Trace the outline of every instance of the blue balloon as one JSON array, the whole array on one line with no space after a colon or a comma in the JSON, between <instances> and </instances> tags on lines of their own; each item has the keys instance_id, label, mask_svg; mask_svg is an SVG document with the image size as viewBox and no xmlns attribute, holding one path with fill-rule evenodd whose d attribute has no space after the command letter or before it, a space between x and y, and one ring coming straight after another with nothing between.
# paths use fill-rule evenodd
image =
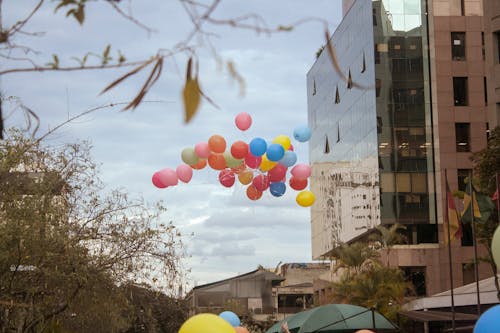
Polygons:
<instances>
[{"instance_id":1,"label":"blue balloon","mask_svg":"<svg viewBox=\"0 0 500 333\"><path fill-rule=\"evenodd\" d=\"M278 144L272 144L268 146L266 153L267 158L271 161L276 162L282 159L284 155L285 151L282 145Z\"/></svg>"},{"instance_id":2,"label":"blue balloon","mask_svg":"<svg viewBox=\"0 0 500 333\"><path fill-rule=\"evenodd\" d=\"M473 333L498 333L500 325L500 304L492 307L482 314L477 321L474 327Z\"/></svg>"},{"instance_id":3,"label":"blue balloon","mask_svg":"<svg viewBox=\"0 0 500 333\"><path fill-rule=\"evenodd\" d=\"M225 311L221 313L220 312L219 317L220 317L227 321L229 323L234 327L240 326L240 320L239 318L234 312L230 311Z\"/></svg>"},{"instance_id":4,"label":"blue balloon","mask_svg":"<svg viewBox=\"0 0 500 333\"><path fill-rule=\"evenodd\" d=\"M278 197L282 196L286 191L286 186L284 182L276 182L270 184L270 192L273 196Z\"/></svg>"},{"instance_id":5,"label":"blue balloon","mask_svg":"<svg viewBox=\"0 0 500 333\"><path fill-rule=\"evenodd\" d=\"M295 152L289 150L285 152L283 157L280 161L279 159L279 163L287 167L290 167L294 165L297 161L297 156Z\"/></svg>"},{"instance_id":6,"label":"blue balloon","mask_svg":"<svg viewBox=\"0 0 500 333\"><path fill-rule=\"evenodd\" d=\"M265 153L266 153L267 148L267 144L265 140L261 138L256 138L252 139L249 145L250 151L255 157L261 156Z\"/></svg>"},{"instance_id":7,"label":"blue balloon","mask_svg":"<svg viewBox=\"0 0 500 333\"><path fill-rule=\"evenodd\" d=\"M294 129L294 134L293 134L295 139L300 142L306 142L310 139L311 135L311 131L309 127L306 125L302 125L297 127Z\"/></svg>"}]
</instances>

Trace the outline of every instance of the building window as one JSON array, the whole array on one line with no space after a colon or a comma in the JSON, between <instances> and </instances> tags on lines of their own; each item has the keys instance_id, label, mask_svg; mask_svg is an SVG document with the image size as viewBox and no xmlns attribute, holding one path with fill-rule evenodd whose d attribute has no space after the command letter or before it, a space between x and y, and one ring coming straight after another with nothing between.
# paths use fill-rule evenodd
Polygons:
<instances>
[{"instance_id":1,"label":"building window","mask_svg":"<svg viewBox=\"0 0 500 333\"><path fill-rule=\"evenodd\" d=\"M484 95L484 100L486 106L488 104L488 100L487 85L487 79L485 76L483 79Z\"/></svg>"},{"instance_id":2,"label":"building window","mask_svg":"<svg viewBox=\"0 0 500 333\"><path fill-rule=\"evenodd\" d=\"M497 55L497 62L500 63L500 31L498 31L494 33L494 43L496 43Z\"/></svg>"},{"instance_id":3,"label":"building window","mask_svg":"<svg viewBox=\"0 0 500 333\"><path fill-rule=\"evenodd\" d=\"M381 86L381 79L376 79L376 97L379 97L380 96Z\"/></svg>"},{"instance_id":4,"label":"building window","mask_svg":"<svg viewBox=\"0 0 500 333\"><path fill-rule=\"evenodd\" d=\"M337 143L340 142L340 126L338 122L337 125L337 139L336 141Z\"/></svg>"},{"instance_id":5,"label":"building window","mask_svg":"<svg viewBox=\"0 0 500 333\"><path fill-rule=\"evenodd\" d=\"M377 18L376 14L377 16L376 8L373 8L372 11L373 22L373 26L377 26Z\"/></svg>"},{"instance_id":6,"label":"building window","mask_svg":"<svg viewBox=\"0 0 500 333\"><path fill-rule=\"evenodd\" d=\"M467 106L468 104L468 78L466 77L453 77L454 104L456 106Z\"/></svg>"},{"instance_id":7,"label":"building window","mask_svg":"<svg viewBox=\"0 0 500 333\"><path fill-rule=\"evenodd\" d=\"M465 38L465 32L451 32L452 57L452 60L455 60L462 61L466 59Z\"/></svg>"},{"instance_id":8,"label":"building window","mask_svg":"<svg viewBox=\"0 0 500 333\"><path fill-rule=\"evenodd\" d=\"M455 125L456 143L456 151L459 152L469 152L470 150L470 124L468 123L456 123Z\"/></svg>"},{"instance_id":9,"label":"building window","mask_svg":"<svg viewBox=\"0 0 500 333\"><path fill-rule=\"evenodd\" d=\"M426 296L426 284L425 271L425 267L414 266L406 267L402 266L401 269L404 273L405 277L408 282L412 283L415 292L417 296Z\"/></svg>"},{"instance_id":10,"label":"building window","mask_svg":"<svg viewBox=\"0 0 500 333\"><path fill-rule=\"evenodd\" d=\"M326 154L330 153L330 147L328 137L329 136L325 136L325 142L324 153Z\"/></svg>"},{"instance_id":11,"label":"building window","mask_svg":"<svg viewBox=\"0 0 500 333\"><path fill-rule=\"evenodd\" d=\"M458 169L457 172L458 190L463 191L465 191L466 187L466 182L472 170L470 169Z\"/></svg>"},{"instance_id":12,"label":"building window","mask_svg":"<svg viewBox=\"0 0 500 333\"><path fill-rule=\"evenodd\" d=\"M460 6L461 12L461 16L465 16L465 2L464 0L460 0Z\"/></svg>"},{"instance_id":13,"label":"building window","mask_svg":"<svg viewBox=\"0 0 500 333\"><path fill-rule=\"evenodd\" d=\"M316 90L316 84L314 78L313 81L313 90L312 94L313 96L316 95L317 91Z\"/></svg>"},{"instance_id":14,"label":"building window","mask_svg":"<svg viewBox=\"0 0 500 333\"><path fill-rule=\"evenodd\" d=\"M485 60L485 37L484 32L481 32L482 49L482 59Z\"/></svg>"},{"instance_id":15,"label":"building window","mask_svg":"<svg viewBox=\"0 0 500 333\"><path fill-rule=\"evenodd\" d=\"M486 137L487 141L489 140L490 136L490 134L489 123L486 123Z\"/></svg>"},{"instance_id":16,"label":"building window","mask_svg":"<svg viewBox=\"0 0 500 333\"><path fill-rule=\"evenodd\" d=\"M363 57L362 68L361 73L364 73L366 70L366 62L365 55L363 52Z\"/></svg>"},{"instance_id":17,"label":"building window","mask_svg":"<svg viewBox=\"0 0 500 333\"><path fill-rule=\"evenodd\" d=\"M339 104L340 102L340 97L339 95L338 86L336 87L335 98L335 104Z\"/></svg>"},{"instance_id":18,"label":"building window","mask_svg":"<svg viewBox=\"0 0 500 333\"><path fill-rule=\"evenodd\" d=\"M469 223L462 223L462 229L461 246L467 247L469 246L473 246L473 241L471 224Z\"/></svg>"},{"instance_id":19,"label":"building window","mask_svg":"<svg viewBox=\"0 0 500 333\"><path fill-rule=\"evenodd\" d=\"M462 265L463 283L464 285L469 284L475 282L475 265L472 263L463 263Z\"/></svg>"}]
</instances>

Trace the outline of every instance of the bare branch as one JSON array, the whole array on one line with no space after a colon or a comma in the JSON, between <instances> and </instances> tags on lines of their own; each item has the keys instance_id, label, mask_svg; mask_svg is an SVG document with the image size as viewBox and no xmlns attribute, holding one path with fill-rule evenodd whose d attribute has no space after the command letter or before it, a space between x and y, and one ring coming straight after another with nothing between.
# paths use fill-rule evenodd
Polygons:
<instances>
[{"instance_id":1,"label":"bare branch","mask_svg":"<svg viewBox=\"0 0 500 333\"><path fill-rule=\"evenodd\" d=\"M78 66L58 67L56 68L52 66L38 66L31 68L16 68L0 71L0 76L11 73L30 72L37 72L60 71L73 71L88 70L105 69L109 69L127 67L140 65L144 63L144 61L137 61L135 62L131 62L118 64L104 65L87 66L81 67L83 66Z\"/></svg>"},{"instance_id":2,"label":"bare branch","mask_svg":"<svg viewBox=\"0 0 500 333\"><path fill-rule=\"evenodd\" d=\"M8 36L11 36L20 30L32 17L40 8L45 0L40 0L27 17L23 20L21 20L17 22L9 29L6 32Z\"/></svg>"},{"instance_id":3,"label":"bare branch","mask_svg":"<svg viewBox=\"0 0 500 333\"><path fill-rule=\"evenodd\" d=\"M139 27L145 30L148 34L149 35L154 32L156 31L150 27L147 26L135 18L130 14L125 13L116 3L112 1L108 1L108 5L109 4L113 7L115 11L123 17Z\"/></svg>"}]
</instances>

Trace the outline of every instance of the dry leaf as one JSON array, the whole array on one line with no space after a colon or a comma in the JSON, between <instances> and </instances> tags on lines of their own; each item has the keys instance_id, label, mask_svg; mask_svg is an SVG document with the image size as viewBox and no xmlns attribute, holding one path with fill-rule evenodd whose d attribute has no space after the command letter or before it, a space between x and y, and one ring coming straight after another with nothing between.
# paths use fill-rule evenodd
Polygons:
<instances>
[{"instance_id":1,"label":"dry leaf","mask_svg":"<svg viewBox=\"0 0 500 333\"><path fill-rule=\"evenodd\" d=\"M187 77L186 83L183 90L183 97L185 116L185 123L189 123L192 118L198 110L200 103L201 95L198 80L197 78L191 79Z\"/></svg>"}]
</instances>

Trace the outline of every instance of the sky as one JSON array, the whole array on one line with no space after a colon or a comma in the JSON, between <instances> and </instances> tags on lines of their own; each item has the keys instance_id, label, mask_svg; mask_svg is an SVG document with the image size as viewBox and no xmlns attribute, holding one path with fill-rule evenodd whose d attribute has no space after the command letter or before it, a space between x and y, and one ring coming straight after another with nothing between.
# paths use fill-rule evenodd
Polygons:
<instances>
[{"instance_id":1,"label":"sky","mask_svg":"<svg viewBox=\"0 0 500 333\"><path fill-rule=\"evenodd\" d=\"M181 91L185 76L186 56L166 59L162 76L146 97L147 102L132 111L120 112L118 108L103 108L63 127L46 140L52 144L88 139L93 143L92 156L100 164L101 176L108 189L121 188L133 197L142 197L149 202L162 201L168 210L163 217L167 221L173 221L186 236L185 241L189 255L184 264L190 269L186 288L227 278L256 269L258 265L274 267L280 262L311 262L310 217L309 208L299 207L295 201L296 192L288 188L285 196L276 199L267 191L259 201L249 201L243 186L237 183L231 188L225 188L218 182L218 172L207 168L196 171L189 183L163 189L155 188L151 182L152 173L167 167L174 169L181 163L181 151L216 134L222 135L229 144L239 139L248 142L257 136L270 141L278 135L290 136L300 163L308 163L308 145L293 140L293 128L307 124L306 74L315 60L315 53L324 43L324 25L318 21L311 21L297 27L292 31L271 36L253 31L216 26L205 27L213 34L213 45L221 59L233 61L245 84L245 95L241 96L238 84L219 66L205 44L198 52L200 85L204 92L218 105L218 109L204 101L194 119L188 125L184 124ZM23 30L30 32L43 32L43 35L21 35L14 42L19 45L29 45L35 53L23 54L41 64L50 62L53 54L57 54L62 65L76 64L70 57L81 57L88 52L100 53L110 43L112 57L119 50L131 61L145 59L160 49L170 49L189 34L192 25L178 1L124 0L120 3L125 12L130 11L136 19L155 30L151 34L117 14L105 3L89 2L84 25L78 25L74 19L66 18L63 11L54 14L55 2L48 1L32 18ZM10 74L0 77L0 88L5 96L16 96L41 118L39 134L90 108L130 100L142 85L144 77L131 78L109 92L98 95L105 86L127 71L121 70ZM315 17L327 22L330 32L334 31L342 16L341 0L264 0L242 1L222 0L213 15L220 18L238 17L250 13L259 14L269 27L289 24L305 18ZM4 1L2 11L4 27L25 17L37 1ZM241 112L248 112L254 120L250 129L241 132L234 124L235 116ZM7 112L6 126L24 126L24 117L18 112ZM21 60L14 67L28 67L29 63ZM1 60L0 68L13 67Z\"/></svg>"}]
</instances>

